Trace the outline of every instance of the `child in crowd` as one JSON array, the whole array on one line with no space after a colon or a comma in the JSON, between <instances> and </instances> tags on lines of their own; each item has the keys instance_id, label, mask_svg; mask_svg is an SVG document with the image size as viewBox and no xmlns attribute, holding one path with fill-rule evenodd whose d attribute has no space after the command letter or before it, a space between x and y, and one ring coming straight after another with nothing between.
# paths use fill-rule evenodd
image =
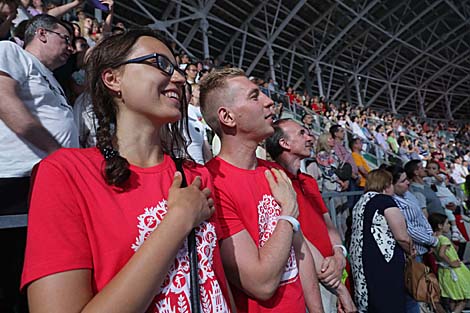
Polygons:
<instances>
[{"instance_id":1,"label":"child in crowd","mask_svg":"<svg viewBox=\"0 0 470 313\"><path fill-rule=\"evenodd\" d=\"M452 243L444 234L449 232L450 226L448 219L445 215L437 213L432 213L428 219L436 237L438 237L438 244L434 251L439 267L438 272L439 282L441 289L441 296L451 300L450 307L453 313L459 313L463 311L467 302L470 298L470 271L460 260Z\"/></svg>"},{"instance_id":2,"label":"child in crowd","mask_svg":"<svg viewBox=\"0 0 470 313\"><path fill-rule=\"evenodd\" d=\"M458 228L454 211L458 208L462 208L462 202L447 188L446 183L446 178L445 174L441 173L439 165L435 160L431 160L427 162L426 168L428 176L424 178L425 182L434 190L442 205L445 209L447 216L451 225L452 235L452 240L458 242L466 242L466 240L463 236L461 232Z\"/></svg>"}]
</instances>

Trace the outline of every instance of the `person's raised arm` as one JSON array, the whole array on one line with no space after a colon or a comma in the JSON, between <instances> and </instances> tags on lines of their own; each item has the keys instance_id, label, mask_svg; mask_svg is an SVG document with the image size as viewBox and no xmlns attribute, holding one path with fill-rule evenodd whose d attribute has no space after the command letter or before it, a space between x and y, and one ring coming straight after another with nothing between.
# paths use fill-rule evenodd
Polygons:
<instances>
[{"instance_id":1,"label":"person's raised arm","mask_svg":"<svg viewBox=\"0 0 470 313\"><path fill-rule=\"evenodd\" d=\"M213 200L209 198L210 192L208 187L201 191L201 178L197 176L190 186L181 189L182 174L176 173L169 191L168 204L168 212L156 229L145 241L139 249L109 283L97 294L93 295L93 288L91 280L92 273L91 269L84 269L72 270L54 274L38 279L30 284L27 291L30 309L32 313L87 312L113 312L118 313L145 312L155 296L167 274L168 270L180 248L191 229L210 217L214 213Z\"/></svg>"},{"instance_id":2,"label":"person's raised arm","mask_svg":"<svg viewBox=\"0 0 470 313\"><path fill-rule=\"evenodd\" d=\"M103 4L106 4L108 7L108 13L103 25L103 33L104 37L105 37L109 36L112 32L112 24L114 16L114 1L112 0L101 0L102 5Z\"/></svg>"},{"instance_id":3,"label":"person's raised arm","mask_svg":"<svg viewBox=\"0 0 470 313\"><path fill-rule=\"evenodd\" d=\"M58 6L47 11L47 14L55 17L60 18L65 14L71 10L74 9L84 2L84 0L74 0L74 1Z\"/></svg>"},{"instance_id":4,"label":"person's raised arm","mask_svg":"<svg viewBox=\"0 0 470 313\"><path fill-rule=\"evenodd\" d=\"M7 74L0 72L0 119L17 135L43 151L49 154L60 148L61 146L45 127L41 124L39 120L32 115L18 96L16 90L17 86L17 82Z\"/></svg>"},{"instance_id":5,"label":"person's raised arm","mask_svg":"<svg viewBox=\"0 0 470 313\"><path fill-rule=\"evenodd\" d=\"M259 247L253 240L246 229L237 233L232 236L221 241L221 254L226 274L230 282L242 290L247 294L259 300L268 300L273 296L278 287L288 259L290 255L293 239L293 226L287 220L278 220L277 224L272 234L262 247ZM266 177L269 183L273 195L280 206L282 211L281 215L286 215L296 218L298 215L298 208L296 198L296 194L289 179L285 173L276 169L266 170Z\"/></svg>"}]
</instances>

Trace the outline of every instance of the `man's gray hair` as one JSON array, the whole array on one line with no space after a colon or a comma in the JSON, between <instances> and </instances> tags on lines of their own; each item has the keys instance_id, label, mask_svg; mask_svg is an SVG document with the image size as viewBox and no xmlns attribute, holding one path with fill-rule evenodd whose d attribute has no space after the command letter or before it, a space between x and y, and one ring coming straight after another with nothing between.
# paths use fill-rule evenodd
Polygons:
<instances>
[{"instance_id":1,"label":"man's gray hair","mask_svg":"<svg viewBox=\"0 0 470 313\"><path fill-rule=\"evenodd\" d=\"M24 48L32 41L35 36L38 29L41 28L45 29L54 30L59 24L66 28L71 37L73 34L72 28L68 24L53 16L45 14L41 14L35 16L28 21L25 32L24 39Z\"/></svg>"}]
</instances>

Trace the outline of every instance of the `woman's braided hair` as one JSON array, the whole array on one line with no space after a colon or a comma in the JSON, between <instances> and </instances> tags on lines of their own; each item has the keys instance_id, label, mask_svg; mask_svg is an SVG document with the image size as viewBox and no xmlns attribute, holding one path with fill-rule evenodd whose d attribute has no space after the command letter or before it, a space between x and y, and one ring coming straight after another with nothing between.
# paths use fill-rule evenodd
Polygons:
<instances>
[{"instance_id":1,"label":"woman's braided hair","mask_svg":"<svg viewBox=\"0 0 470 313\"><path fill-rule=\"evenodd\" d=\"M113 35L105 39L93 48L87 61L87 87L92 100L94 112L98 121L98 127L96 135L97 142L96 146L101 152L105 160L103 172L107 184L122 187L131 175L128 161L120 155L114 146L118 146L116 135L116 119L118 108L114 101L117 93L108 89L102 80L101 76L104 70L117 68L126 61L134 45L140 37L145 36L156 38L167 46L173 54L173 51L167 41L157 32L148 28L129 29L123 33ZM177 122L165 125L160 131L162 150L173 157L181 157L187 155L186 145L182 130L187 129L187 101L183 91L182 95L181 112L182 119Z\"/></svg>"}]
</instances>

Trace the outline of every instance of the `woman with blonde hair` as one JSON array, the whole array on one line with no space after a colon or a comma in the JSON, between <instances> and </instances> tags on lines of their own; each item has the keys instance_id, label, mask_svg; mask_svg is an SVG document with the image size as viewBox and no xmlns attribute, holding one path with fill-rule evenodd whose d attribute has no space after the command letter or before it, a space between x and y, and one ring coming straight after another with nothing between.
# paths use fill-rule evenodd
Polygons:
<instances>
[{"instance_id":1,"label":"woman with blonde hair","mask_svg":"<svg viewBox=\"0 0 470 313\"><path fill-rule=\"evenodd\" d=\"M374 170L369 173L366 181L365 192L355 206L352 213L352 236L349 250L355 289L356 304L359 312L390 313L405 313L405 306L406 294L404 282L404 271L405 261L404 252L411 253L412 247L411 240L407 232L406 223L403 215L392 197L394 193L391 174L384 170Z\"/></svg>"},{"instance_id":2,"label":"woman with blonde hair","mask_svg":"<svg viewBox=\"0 0 470 313\"><path fill-rule=\"evenodd\" d=\"M348 187L348 181L342 181L335 172L339 165L339 161L333 153L333 149L335 142L330 133L328 132L320 135L317 141L316 152L316 162L312 163L317 166L316 175L312 175L317 179L320 188L322 192L340 192L346 190ZM345 234L347 229L346 220L349 215L349 210L344 206L347 202L347 197L337 195L333 197L326 197L325 202L331 211L334 210L334 212L330 212L335 223L342 238L345 239Z\"/></svg>"}]
</instances>

